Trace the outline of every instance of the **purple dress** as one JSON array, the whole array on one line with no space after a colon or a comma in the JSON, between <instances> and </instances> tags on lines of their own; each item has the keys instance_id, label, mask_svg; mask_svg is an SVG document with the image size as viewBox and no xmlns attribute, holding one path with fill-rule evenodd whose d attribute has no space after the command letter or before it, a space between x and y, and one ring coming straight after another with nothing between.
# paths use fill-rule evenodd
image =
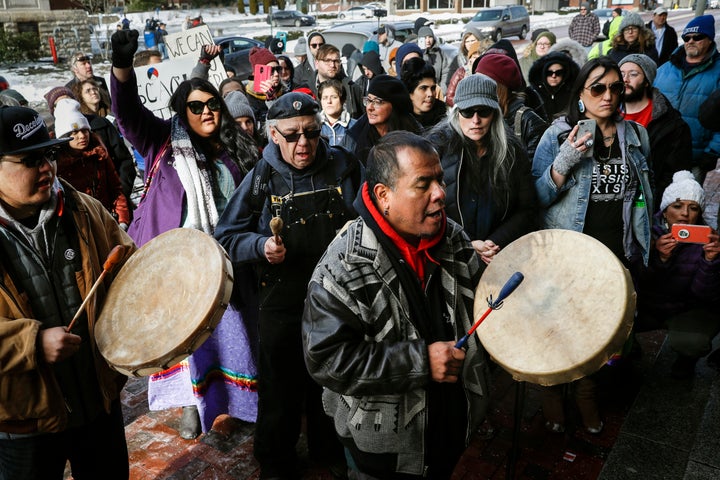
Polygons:
<instances>
[{"instance_id":1,"label":"purple dress","mask_svg":"<svg viewBox=\"0 0 720 480\"><path fill-rule=\"evenodd\" d=\"M257 307L252 305L241 307L230 305L212 335L186 361L149 377L148 395L150 410L158 410L193 405L198 405L203 433L208 431L217 415L225 413L245 421L255 422L257 413ZM163 232L182 226L183 209L186 199L184 188L174 167L172 147L168 141L171 133L171 121L158 118L141 104L134 72L127 82L121 83L111 73L111 95L118 124L123 134L146 160L146 175L157 160L157 170L153 177L151 187L135 213L135 219L128 232L139 247ZM241 170L224 154L221 159L237 187L242 179ZM235 280L244 283L236 274Z\"/></svg>"}]
</instances>

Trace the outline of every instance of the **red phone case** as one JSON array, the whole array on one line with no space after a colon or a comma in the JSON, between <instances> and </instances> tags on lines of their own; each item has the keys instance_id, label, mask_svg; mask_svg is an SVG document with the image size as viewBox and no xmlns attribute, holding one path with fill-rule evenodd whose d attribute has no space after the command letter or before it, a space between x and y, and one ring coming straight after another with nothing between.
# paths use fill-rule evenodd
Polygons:
<instances>
[{"instance_id":1,"label":"red phone case","mask_svg":"<svg viewBox=\"0 0 720 480\"><path fill-rule=\"evenodd\" d=\"M671 235L679 242L705 244L710 242L709 235L711 232L711 227L704 225L678 224L674 224L671 228Z\"/></svg>"},{"instance_id":2,"label":"red phone case","mask_svg":"<svg viewBox=\"0 0 720 480\"><path fill-rule=\"evenodd\" d=\"M255 65L254 67L253 88L256 93L265 93L261 89L261 83L271 78L272 72L272 67L265 65Z\"/></svg>"}]
</instances>

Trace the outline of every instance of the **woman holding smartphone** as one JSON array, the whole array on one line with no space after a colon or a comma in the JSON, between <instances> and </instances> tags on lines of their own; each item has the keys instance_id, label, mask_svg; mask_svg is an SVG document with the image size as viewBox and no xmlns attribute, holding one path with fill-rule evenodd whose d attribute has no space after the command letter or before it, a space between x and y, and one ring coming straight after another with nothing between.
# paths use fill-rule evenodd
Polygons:
<instances>
[{"instance_id":1,"label":"woman holding smartphone","mask_svg":"<svg viewBox=\"0 0 720 480\"><path fill-rule=\"evenodd\" d=\"M590 235L605 245L628 267L647 264L650 251L650 241L652 194L649 178L649 168L646 160L649 155L649 142L646 130L640 125L623 120L618 110L624 91L624 86L619 68L616 63L605 56L588 61L582 68L572 87L566 116L558 118L547 130L540 141L533 160L532 172L541 210L541 227L574 230ZM591 376L574 382L576 400L586 429L590 433L599 433L603 427L595 397L595 383ZM547 429L558 432L564 431L564 414L562 406L562 388L552 387L546 389L543 405ZM580 134L579 123L584 120L592 129Z\"/></svg>"},{"instance_id":2,"label":"woman holding smartphone","mask_svg":"<svg viewBox=\"0 0 720 480\"><path fill-rule=\"evenodd\" d=\"M635 321L635 331L668 329L667 343L678 354L669 374L676 378L688 378L693 375L697 361L711 351L713 338L720 332L720 317L717 313L720 306L720 242L717 232L705 225L702 215L705 205L704 190L689 171L678 171L673 176L673 182L664 190L659 211L654 215L653 242L648 266L641 271L638 283L638 314ZM685 225L682 229L691 231L690 244L672 226Z\"/></svg>"}]
</instances>

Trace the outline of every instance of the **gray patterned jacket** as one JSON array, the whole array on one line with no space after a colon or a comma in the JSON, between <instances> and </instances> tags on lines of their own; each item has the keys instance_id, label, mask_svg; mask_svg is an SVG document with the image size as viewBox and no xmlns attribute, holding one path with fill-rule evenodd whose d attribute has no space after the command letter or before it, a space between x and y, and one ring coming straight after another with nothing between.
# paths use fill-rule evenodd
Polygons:
<instances>
[{"instance_id":1,"label":"gray patterned jacket","mask_svg":"<svg viewBox=\"0 0 720 480\"><path fill-rule=\"evenodd\" d=\"M370 228L359 217L331 243L315 269L309 287L302 327L306 364L312 377L324 387L323 400L325 412L334 419L336 431L340 436L353 442L364 453L398 453L396 472L420 475L424 467L424 436L427 423L427 401L426 388L431 382L427 345L410 320L408 301L387 254ZM480 276L478 259L461 227L448 218L446 238L433 252L440 265L429 281L440 281L446 310L459 337L471 327L474 291ZM466 442L484 417L489 398L487 365L480 342L474 336L470 339L463 367L462 380L469 406Z\"/></svg>"}]
</instances>

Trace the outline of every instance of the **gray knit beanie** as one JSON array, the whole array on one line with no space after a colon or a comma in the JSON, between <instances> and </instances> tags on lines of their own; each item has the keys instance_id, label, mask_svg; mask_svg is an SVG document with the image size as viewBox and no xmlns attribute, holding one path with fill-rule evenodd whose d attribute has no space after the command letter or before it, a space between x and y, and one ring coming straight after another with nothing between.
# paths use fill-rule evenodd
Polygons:
<instances>
[{"instance_id":1,"label":"gray knit beanie","mask_svg":"<svg viewBox=\"0 0 720 480\"><path fill-rule=\"evenodd\" d=\"M634 12L626 12L622 19L618 33L620 33L627 27L631 26L635 26L641 29L645 26L642 17L638 13Z\"/></svg>"},{"instance_id":2,"label":"gray knit beanie","mask_svg":"<svg viewBox=\"0 0 720 480\"><path fill-rule=\"evenodd\" d=\"M231 91L223 98L231 115L234 119L242 117L250 117L255 123L255 118L254 113L245 95L239 91Z\"/></svg>"},{"instance_id":3,"label":"gray knit beanie","mask_svg":"<svg viewBox=\"0 0 720 480\"><path fill-rule=\"evenodd\" d=\"M642 54L631 54L626 56L620 61L618 66L621 66L626 63L633 63L639 66L643 71L645 77L649 84L653 84L657 74L657 65L649 56Z\"/></svg>"}]
</instances>

